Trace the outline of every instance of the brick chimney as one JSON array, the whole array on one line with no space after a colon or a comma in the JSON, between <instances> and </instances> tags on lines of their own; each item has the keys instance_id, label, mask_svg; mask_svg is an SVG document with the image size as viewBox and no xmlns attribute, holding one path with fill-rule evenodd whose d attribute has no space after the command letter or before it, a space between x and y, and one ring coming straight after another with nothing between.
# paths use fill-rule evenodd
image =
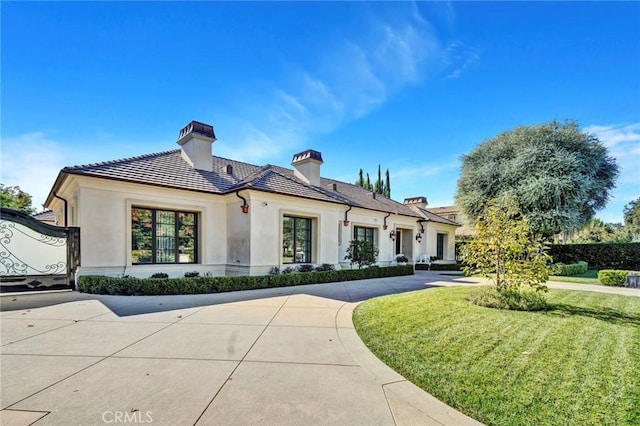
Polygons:
<instances>
[{"instance_id":1,"label":"brick chimney","mask_svg":"<svg viewBox=\"0 0 640 426\"><path fill-rule=\"evenodd\" d=\"M428 204L426 197L422 196L418 196L420 197L405 198L403 205L404 204L410 206L414 206L422 208L426 208Z\"/></svg>"},{"instance_id":2,"label":"brick chimney","mask_svg":"<svg viewBox=\"0 0 640 426\"><path fill-rule=\"evenodd\" d=\"M195 121L192 121L180 131L179 138L177 142L181 147L182 157L195 169L206 171L212 171L213 167L212 152L212 145L216 138L214 132L213 126Z\"/></svg>"},{"instance_id":3,"label":"brick chimney","mask_svg":"<svg viewBox=\"0 0 640 426\"><path fill-rule=\"evenodd\" d=\"M309 149L293 156L292 164L295 168L294 173L296 177L309 184L315 186L320 186L320 167L323 163L321 152Z\"/></svg>"}]
</instances>

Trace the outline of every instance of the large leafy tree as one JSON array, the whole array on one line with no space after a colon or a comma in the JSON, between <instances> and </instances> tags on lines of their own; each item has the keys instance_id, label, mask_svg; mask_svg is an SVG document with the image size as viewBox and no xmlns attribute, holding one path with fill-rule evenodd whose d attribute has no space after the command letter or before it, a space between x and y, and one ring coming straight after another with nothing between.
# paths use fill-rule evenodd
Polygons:
<instances>
[{"instance_id":1,"label":"large leafy tree","mask_svg":"<svg viewBox=\"0 0 640 426\"><path fill-rule=\"evenodd\" d=\"M609 156L607 149L595 136L582 131L577 122L569 121L563 123L552 121L546 124L519 127L501 134L478 145L470 154L463 156L461 174L457 183L456 204L473 224L479 219L486 201L498 198L513 197L528 220L533 233L547 237L562 231L577 230L594 217L595 212L605 207L619 172L615 159Z\"/></svg>"},{"instance_id":2,"label":"large leafy tree","mask_svg":"<svg viewBox=\"0 0 640 426\"><path fill-rule=\"evenodd\" d=\"M0 183L0 206L13 209L29 214L33 214L35 210L32 205L32 196L20 189L20 186L6 186Z\"/></svg>"}]
</instances>

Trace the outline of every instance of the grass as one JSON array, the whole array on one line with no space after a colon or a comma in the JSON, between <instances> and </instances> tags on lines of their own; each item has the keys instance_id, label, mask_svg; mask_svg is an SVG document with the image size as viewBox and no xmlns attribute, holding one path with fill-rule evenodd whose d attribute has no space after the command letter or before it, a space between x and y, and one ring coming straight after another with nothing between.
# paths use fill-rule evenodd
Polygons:
<instances>
[{"instance_id":1,"label":"grass","mask_svg":"<svg viewBox=\"0 0 640 426\"><path fill-rule=\"evenodd\" d=\"M598 270L589 270L585 273L572 276L550 276L549 281L562 282L601 285L597 278Z\"/></svg>"},{"instance_id":2,"label":"grass","mask_svg":"<svg viewBox=\"0 0 640 426\"><path fill-rule=\"evenodd\" d=\"M549 311L539 312L504 311L476 306L464 299L470 288L441 288L376 298L359 305L354 313L354 323L361 338L381 360L418 386L460 411L486 424L516 425L636 425L640 424L640 298L588 292L553 290L548 293Z\"/></svg>"}]
</instances>

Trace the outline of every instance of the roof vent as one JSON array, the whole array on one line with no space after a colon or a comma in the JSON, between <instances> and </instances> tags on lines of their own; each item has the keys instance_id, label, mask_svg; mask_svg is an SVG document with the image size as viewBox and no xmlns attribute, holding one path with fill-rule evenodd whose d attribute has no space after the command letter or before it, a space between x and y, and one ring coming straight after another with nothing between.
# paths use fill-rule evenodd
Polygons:
<instances>
[{"instance_id":1,"label":"roof vent","mask_svg":"<svg viewBox=\"0 0 640 426\"><path fill-rule=\"evenodd\" d=\"M337 191L337 183L333 183L332 185L332 189L335 191Z\"/></svg>"},{"instance_id":2,"label":"roof vent","mask_svg":"<svg viewBox=\"0 0 640 426\"><path fill-rule=\"evenodd\" d=\"M228 175L232 175L233 173L233 166L229 164L226 167L226 172Z\"/></svg>"}]
</instances>

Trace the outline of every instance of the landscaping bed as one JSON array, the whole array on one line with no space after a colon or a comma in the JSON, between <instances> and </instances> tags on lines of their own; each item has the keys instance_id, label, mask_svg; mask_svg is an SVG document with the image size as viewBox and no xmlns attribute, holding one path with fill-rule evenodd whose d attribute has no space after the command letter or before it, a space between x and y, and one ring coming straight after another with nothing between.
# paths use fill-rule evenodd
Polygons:
<instances>
[{"instance_id":1,"label":"landscaping bed","mask_svg":"<svg viewBox=\"0 0 640 426\"><path fill-rule=\"evenodd\" d=\"M640 298L591 292L552 290L548 293L549 310L539 312L504 311L476 306L464 299L470 288L441 288L371 299L358 306L354 313L354 323L361 338L380 359L415 384L451 406L486 424L540 425L545 424L596 425L640 425Z\"/></svg>"},{"instance_id":2,"label":"landscaping bed","mask_svg":"<svg viewBox=\"0 0 640 426\"><path fill-rule=\"evenodd\" d=\"M312 284L409 275L413 274L413 265L405 265L404 266L376 267L357 269L299 272L275 275L253 276L221 276L217 277L197 276L186 278L144 278L122 277L92 276L80 276L78 287L81 292L97 294L124 295L166 295L211 293Z\"/></svg>"}]
</instances>

